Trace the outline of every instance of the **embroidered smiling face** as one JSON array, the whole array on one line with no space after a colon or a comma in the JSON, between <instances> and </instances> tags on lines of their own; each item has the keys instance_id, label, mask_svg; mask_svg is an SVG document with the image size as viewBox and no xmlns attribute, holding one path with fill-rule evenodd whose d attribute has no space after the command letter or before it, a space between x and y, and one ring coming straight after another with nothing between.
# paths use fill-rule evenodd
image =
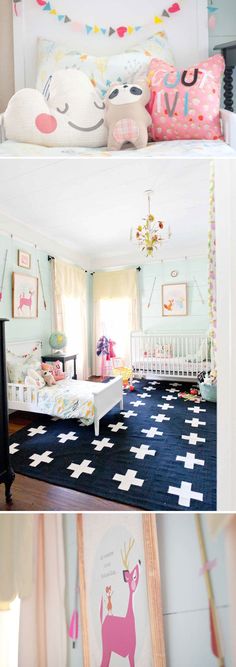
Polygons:
<instances>
[{"instance_id":1,"label":"embroidered smiling face","mask_svg":"<svg viewBox=\"0 0 236 667\"><path fill-rule=\"evenodd\" d=\"M16 141L38 144L51 147L56 146L65 147L95 147L106 146L107 136L107 130L104 124L104 112L105 106L88 77L78 70L60 70L51 76L44 91L44 95L35 89L24 89L17 92L11 99L4 115L4 125L7 138Z\"/></svg>"}]
</instances>

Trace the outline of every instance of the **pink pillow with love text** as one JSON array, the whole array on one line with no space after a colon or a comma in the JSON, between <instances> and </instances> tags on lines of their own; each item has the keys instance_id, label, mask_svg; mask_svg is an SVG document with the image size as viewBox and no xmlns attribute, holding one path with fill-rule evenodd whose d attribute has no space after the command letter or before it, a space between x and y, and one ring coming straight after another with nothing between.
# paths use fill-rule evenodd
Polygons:
<instances>
[{"instance_id":1,"label":"pink pillow with love text","mask_svg":"<svg viewBox=\"0 0 236 667\"><path fill-rule=\"evenodd\" d=\"M220 103L221 78L224 71L224 58L220 55L215 55L202 62L185 70L181 70L163 61L156 59L151 61L148 73L148 81L151 88L151 97L147 108L152 118L152 124L149 130L151 138L155 141L186 139L205 139L210 140L222 138L222 134L219 115Z\"/></svg>"}]
</instances>

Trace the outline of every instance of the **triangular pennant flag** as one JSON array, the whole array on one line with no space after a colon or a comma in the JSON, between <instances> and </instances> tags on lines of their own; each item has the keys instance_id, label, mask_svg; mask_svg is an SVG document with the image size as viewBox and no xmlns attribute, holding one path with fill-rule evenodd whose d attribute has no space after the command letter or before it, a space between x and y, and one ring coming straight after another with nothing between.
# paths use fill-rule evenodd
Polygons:
<instances>
[{"instance_id":1,"label":"triangular pennant flag","mask_svg":"<svg viewBox=\"0 0 236 667\"><path fill-rule=\"evenodd\" d=\"M85 26L87 34L89 34L92 30L92 26L91 26L87 24Z\"/></svg>"},{"instance_id":2,"label":"triangular pennant flag","mask_svg":"<svg viewBox=\"0 0 236 667\"><path fill-rule=\"evenodd\" d=\"M162 12L162 16L169 17L170 17L169 12L168 14L167 10L165 10Z\"/></svg>"},{"instance_id":3,"label":"triangular pennant flag","mask_svg":"<svg viewBox=\"0 0 236 667\"><path fill-rule=\"evenodd\" d=\"M71 21L71 19L66 15L65 14L64 23L72 22Z\"/></svg>"},{"instance_id":4,"label":"triangular pennant flag","mask_svg":"<svg viewBox=\"0 0 236 667\"><path fill-rule=\"evenodd\" d=\"M106 33L106 28L102 28L101 26L100 31L103 32L101 33L105 35Z\"/></svg>"},{"instance_id":5,"label":"triangular pennant flag","mask_svg":"<svg viewBox=\"0 0 236 667\"><path fill-rule=\"evenodd\" d=\"M43 8L44 11L50 11L51 10L51 6L50 3L47 3Z\"/></svg>"},{"instance_id":6,"label":"triangular pennant flag","mask_svg":"<svg viewBox=\"0 0 236 667\"><path fill-rule=\"evenodd\" d=\"M51 9L50 12L50 14L55 15L57 15L57 11L55 9Z\"/></svg>"},{"instance_id":7,"label":"triangular pennant flag","mask_svg":"<svg viewBox=\"0 0 236 667\"><path fill-rule=\"evenodd\" d=\"M128 26L127 29L128 34L132 34L134 31L134 27L130 26Z\"/></svg>"},{"instance_id":8,"label":"triangular pennant flag","mask_svg":"<svg viewBox=\"0 0 236 667\"><path fill-rule=\"evenodd\" d=\"M109 29L108 36L111 36L114 32L115 34L115 31L111 26Z\"/></svg>"},{"instance_id":9,"label":"triangular pennant flag","mask_svg":"<svg viewBox=\"0 0 236 667\"><path fill-rule=\"evenodd\" d=\"M218 8L211 5L207 7L209 13L215 13L218 9Z\"/></svg>"},{"instance_id":10,"label":"triangular pennant flag","mask_svg":"<svg viewBox=\"0 0 236 667\"><path fill-rule=\"evenodd\" d=\"M154 22L155 24L162 23L163 21L159 16L155 16L154 18Z\"/></svg>"},{"instance_id":11,"label":"triangular pennant flag","mask_svg":"<svg viewBox=\"0 0 236 667\"><path fill-rule=\"evenodd\" d=\"M139 31L140 30L142 26L135 26L135 31Z\"/></svg>"},{"instance_id":12,"label":"triangular pennant flag","mask_svg":"<svg viewBox=\"0 0 236 667\"><path fill-rule=\"evenodd\" d=\"M59 21L64 21L65 17L65 15L58 15L57 17Z\"/></svg>"},{"instance_id":13,"label":"triangular pennant flag","mask_svg":"<svg viewBox=\"0 0 236 667\"><path fill-rule=\"evenodd\" d=\"M95 24L93 28L94 33L98 33L100 30L99 26L98 26Z\"/></svg>"}]
</instances>

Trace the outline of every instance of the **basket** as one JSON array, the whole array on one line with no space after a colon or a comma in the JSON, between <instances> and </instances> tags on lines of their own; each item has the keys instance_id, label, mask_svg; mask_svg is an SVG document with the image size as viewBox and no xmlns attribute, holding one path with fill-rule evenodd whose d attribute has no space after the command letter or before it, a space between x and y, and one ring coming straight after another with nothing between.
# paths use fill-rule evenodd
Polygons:
<instances>
[{"instance_id":1,"label":"basket","mask_svg":"<svg viewBox=\"0 0 236 667\"><path fill-rule=\"evenodd\" d=\"M212 402L217 402L217 386L216 384L212 385L208 385L203 383L199 383L199 388L202 398L207 401Z\"/></svg>"}]
</instances>

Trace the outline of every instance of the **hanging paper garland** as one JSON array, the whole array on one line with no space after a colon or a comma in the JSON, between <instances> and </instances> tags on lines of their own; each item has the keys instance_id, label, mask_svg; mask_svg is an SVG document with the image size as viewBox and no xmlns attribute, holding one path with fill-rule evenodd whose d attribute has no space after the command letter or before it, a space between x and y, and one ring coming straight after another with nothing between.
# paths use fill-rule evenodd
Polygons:
<instances>
[{"instance_id":1,"label":"hanging paper garland","mask_svg":"<svg viewBox=\"0 0 236 667\"><path fill-rule=\"evenodd\" d=\"M13 0L13 9L16 17L17 15L17 18L20 14L19 9L18 9L22 0Z\"/></svg>"},{"instance_id":2,"label":"hanging paper garland","mask_svg":"<svg viewBox=\"0 0 236 667\"><path fill-rule=\"evenodd\" d=\"M71 28L79 32L83 32L88 35L93 34L97 34L99 33L108 37L115 35L122 39L126 35L130 35L143 29L148 26L132 25L121 25L117 27L111 26L112 25L106 27L95 24L92 25L73 20L67 14L63 14L57 11L53 5L53 1L41 0L36 0L36 2L42 10L48 12L55 17L61 23L65 23L70 24ZM170 7L162 10L161 16L157 15L153 17L152 21L156 25L164 23L164 18L169 18L181 10L180 4L178 2L174 2ZM19 2L20 0L15 0Z\"/></svg>"},{"instance_id":3,"label":"hanging paper garland","mask_svg":"<svg viewBox=\"0 0 236 667\"><path fill-rule=\"evenodd\" d=\"M214 6L213 4L213 0L209 0L209 3L207 7L209 17L208 20L209 29L212 31L215 30L216 26L216 12L218 11L218 7Z\"/></svg>"},{"instance_id":4,"label":"hanging paper garland","mask_svg":"<svg viewBox=\"0 0 236 667\"><path fill-rule=\"evenodd\" d=\"M3 266L2 276L0 288L0 303L2 300L3 294L3 290L5 277L7 261L8 254L8 250L6 250L5 255Z\"/></svg>"}]
</instances>

